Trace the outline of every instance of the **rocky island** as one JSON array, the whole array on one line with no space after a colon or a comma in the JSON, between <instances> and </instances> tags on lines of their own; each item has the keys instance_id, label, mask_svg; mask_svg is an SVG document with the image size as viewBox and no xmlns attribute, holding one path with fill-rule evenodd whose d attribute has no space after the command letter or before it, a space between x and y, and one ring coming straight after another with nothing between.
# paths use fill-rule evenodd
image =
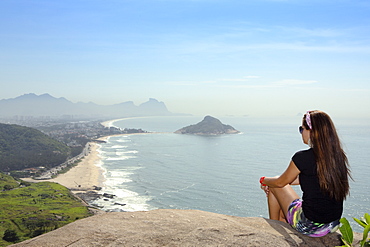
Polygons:
<instances>
[{"instance_id":1,"label":"rocky island","mask_svg":"<svg viewBox=\"0 0 370 247\"><path fill-rule=\"evenodd\" d=\"M215 118L210 116L206 116L202 121L194 125L191 125L180 129L176 131L175 132L175 133L179 134L183 134L204 135L213 135L232 134L236 134L241 132L237 130L232 127L233 126L223 124L221 121Z\"/></svg>"}]
</instances>

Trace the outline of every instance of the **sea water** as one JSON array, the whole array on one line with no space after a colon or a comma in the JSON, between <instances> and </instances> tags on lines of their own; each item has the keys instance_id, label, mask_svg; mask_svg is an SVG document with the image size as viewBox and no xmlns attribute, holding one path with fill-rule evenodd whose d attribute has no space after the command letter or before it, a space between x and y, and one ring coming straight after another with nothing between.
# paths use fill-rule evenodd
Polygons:
<instances>
[{"instance_id":1,"label":"sea water","mask_svg":"<svg viewBox=\"0 0 370 247\"><path fill-rule=\"evenodd\" d=\"M110 138L99 148L106 180L102 192L116 195L113 199L102 198L94 202L108 211L137 211L157 209L195 209L230 215L248 217L268 217L265 193L260 189L259 178L263 176L277 176L285 170L296 151L309 148L303 142L297 128L301 123L301 117L285 119L258 119L229 117L219 118L223 123L231 125L242 133L238 134L213 136L202 136L173 134L175 130L201 121L202 117L189 116L187 117L155 117L127 119L115 122L114 125L121 128L140 128L153 133L116 136ZM369 151L370 143L370 126L365 124L354 124L338 123L336 127L341 138L350 163L354 180L351 184L351 194L345 203L344 218L362 217L365 212L370 213L370 202L369 197L370 155ZM301 196L300 186L294 186L297 193ZM355 227L357 231L363 230Z\"/></svg>"}]
</instances>

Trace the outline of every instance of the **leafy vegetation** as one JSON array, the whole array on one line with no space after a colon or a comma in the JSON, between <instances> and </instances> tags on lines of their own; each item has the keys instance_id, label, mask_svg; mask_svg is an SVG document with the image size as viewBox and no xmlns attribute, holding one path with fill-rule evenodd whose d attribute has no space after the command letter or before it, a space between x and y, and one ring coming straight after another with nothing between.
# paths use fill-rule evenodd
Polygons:
<instances>
[{"instance_id":1,"label":"leafy vegetation","mask_svg":"<svg viewBox=\"0 0 370 247\"><path fill-rule=\"evenodd\" d=\"M0 173L0 183L2 187L8 184L15 189L0 192L0 203L1 207L0 214L0 246L6 246L15 242L19 242L58 228L79 219L87 217L91 215L87 207L83 205L79 200L75 198L67 188L56 183L47 182L33 183L28 183L29 186L25 186L6 175Z\"/></svg>"},{"instance_id":2,"label":"leafy vegetation","mask_svg":"<svg viewBox=\"0 0 370 247\"><path fill-rule=\"evenodd\" d=\"M27 168L38 167L42 166L48 168L56 166L64 162L71 153L71 149L66 145L49 137L38 130L32 128L15 125L0 124L0 171L6 171L21 170Z\"/></svg>"},{"instance_id":3,"label":"leafy vegetation","mask_svg":"<svg viewBox=\"0 0 370 247\"><path fill-rule=\"evenodd\" d=\"M350 224L346 218L342 218L340 221L341 225L339 229L342 235L342 240L344 244L344 245L341 246L348 247L353 247L353 239L354 241L352 226L351 228ZM364 228L362 241L361 239L359 247L370 247L370 238L368 238L368 236L370 229L370 215L367 213L365 213L364 217L360 218L362 219L353 218L358 224Z\"/></svg>"},{"instance_id":4,"label":"leafy vegetation","mask_svg":"<svg viewBox=\"0 0 370 247\"><path fill-rule=\"evenodd\" d=\"M8 176L2 173L0 173L0 191L4 191L9 190L16 188L20 186L20 182L18 182L15 180L10 176Z\"/></svg>"}]
</instances>

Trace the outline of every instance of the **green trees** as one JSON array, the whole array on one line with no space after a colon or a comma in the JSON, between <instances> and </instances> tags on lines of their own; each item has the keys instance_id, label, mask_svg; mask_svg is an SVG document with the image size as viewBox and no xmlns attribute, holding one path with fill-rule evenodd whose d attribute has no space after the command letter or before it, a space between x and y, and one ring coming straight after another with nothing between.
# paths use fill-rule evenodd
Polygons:
<instances>
[{"instance_id":1,"label":"green trees","mask_svg":"<svg viewBox=\"0 0 370 247\"><path fill-rule=\"evenodd\" d=\"M2 239L8 242L14 242L12 243L19 241L19 238L16 231L10 229L6 229L8 230L5 230L4 235Z\"/></svg>"},{"instance_id":2,"label":"green trees","mask_svg":"<svg viewBox=\"0 0 370 247\"><path fill-rule=\"evenodd\" d=\"M19 187L19 183L10 176L4 174L0 172L0 191L4 191L11 190L11 189Z\"/></svg>"},{"instance_id":3,"label":"green trees","mask_svg":"<svg viewBox=\"0 0 370 247\"><path fill-rule=\"evenodd\" d=\"M0 170L3 171L22 170L23 169L41 166L49 168L56 166L64 162L71 153L70 148L64 144L53 139L42 133L41 131L31 128L15 125L0 124Z\"/></svg>"}]
</instances>

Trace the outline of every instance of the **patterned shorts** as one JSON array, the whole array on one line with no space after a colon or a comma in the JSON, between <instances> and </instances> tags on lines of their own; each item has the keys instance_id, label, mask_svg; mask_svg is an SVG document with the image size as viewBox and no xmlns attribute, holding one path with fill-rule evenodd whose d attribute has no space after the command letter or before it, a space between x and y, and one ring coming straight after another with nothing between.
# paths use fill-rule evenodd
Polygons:
<instances>
[{"instance_id":1,"label":"patterned shorts","mask_svg":"<svg viewBox=\"0 0 370 247\"><path fill-rule=\"evenodd\" d=\"M316 223L306 218L303 212L302 207L302 199L295 199L290 205L288 209L287 218L288 222L294 229L303 234L307 235L311 237L320 237L324 236L329 233L334 232L338 229L340 223L339 219L335 221L328 223L322 224L324 223Z\"/></svg>"}]
</instances>

